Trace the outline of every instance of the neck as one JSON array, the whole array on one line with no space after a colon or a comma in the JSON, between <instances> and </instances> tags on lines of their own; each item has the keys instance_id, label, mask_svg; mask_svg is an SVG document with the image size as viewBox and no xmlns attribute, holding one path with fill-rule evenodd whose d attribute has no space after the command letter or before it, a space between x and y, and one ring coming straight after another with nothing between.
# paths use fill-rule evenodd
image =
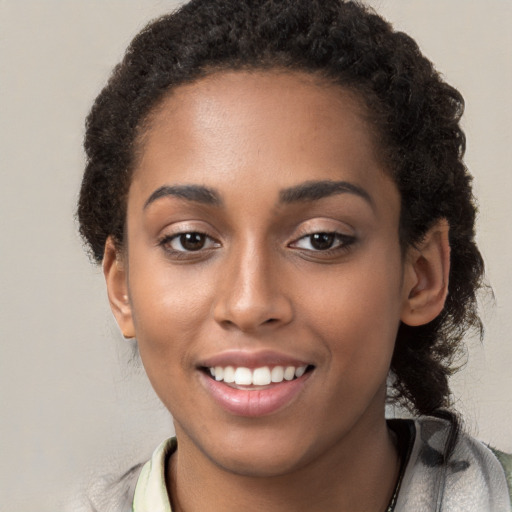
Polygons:
<instances>
[{"instance_id":1,"label":"neck","mask_svg":"<svg viewBox=\"0 0 512 512\"><path fill-rule=\"evenodd\" d=\"M179 448L170 461L167 473L167 484L172 498L173 512L197 512L205 510L232 512L241 510L275 512L298 512L354 510L371 512L385 511L394 490L399 470L399 459L393 439L382 416L381 421L346 436L326 453L301 467L285 474L269 477L240 475L221 468L202 454L185 438L185 442L178 436Z\"/></svg>"}]
</instances>

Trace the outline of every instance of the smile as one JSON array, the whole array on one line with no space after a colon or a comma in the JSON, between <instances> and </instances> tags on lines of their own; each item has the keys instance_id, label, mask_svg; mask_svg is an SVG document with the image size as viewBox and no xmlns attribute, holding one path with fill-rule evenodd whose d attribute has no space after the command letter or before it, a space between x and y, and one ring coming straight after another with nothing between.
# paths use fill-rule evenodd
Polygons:
<instances>
[{"instance_id":1,"label":"smile","mask_svg":"<svg viewBox=\"0 0 512 512\"><path fill-rule=\"evenodd\" d=\"M301 396L315 369L314 365L299 361L292 360L272 353L251 355L235 353L228 355L224 354L209 361L198 368L200 379L207 393L219 407L228 413L238 416L253 417L264 416L277 413L297 400Z\"/></svg>"},{"instance_id":2,"label":"smile","mask_svg":"<svg viewBox=\"0 0 512 512\"><path fill-rule=\"evenodd\" d=\"M302 377L308 368L308 366L278 366L271 367L265 366L252 369L244 367L225 366L227 367L217 366L208 368L210 374L216 381L223 382L227 384L234 384L238 386L267 386L273 383L277 384L286 381L290 381Z\"/></svg>"}]
</instances>

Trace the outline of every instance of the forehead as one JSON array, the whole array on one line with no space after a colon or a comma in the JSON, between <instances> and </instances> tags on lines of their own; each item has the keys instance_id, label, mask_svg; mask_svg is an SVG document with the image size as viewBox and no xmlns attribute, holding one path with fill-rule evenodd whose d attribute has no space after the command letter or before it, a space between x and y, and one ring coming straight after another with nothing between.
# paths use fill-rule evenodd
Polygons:
<instances>
[{"instance_id":1,"label":"forehead","mask_svg":"<svg viewBox=\"0 0 512 512\"><path fill-rule=\"evenodd\" d=\"M317 76L304 73L271 71L231 71L214 74L198 81L175 88L153 112L146 123L146 129L139 142L139 158L135 170L132 187L150 192L165 182L212 184L219 185L236 181L240 190L249 183L249 187L259 187L258 178L267 178L265 184L271 183L277 188L286 188L302 181L345 179L361 186L368 186L388 179L378 155L372 126L368 123L365 109L356 94Z\"/></svg>"}]
</instances>

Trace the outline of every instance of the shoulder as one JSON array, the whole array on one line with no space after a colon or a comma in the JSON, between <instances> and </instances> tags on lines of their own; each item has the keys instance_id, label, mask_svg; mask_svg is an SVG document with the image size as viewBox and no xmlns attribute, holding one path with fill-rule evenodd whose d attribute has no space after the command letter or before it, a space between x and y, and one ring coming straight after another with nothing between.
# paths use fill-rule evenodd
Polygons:
<instances>
[{"instance_id":1,"label":"shoulder","mask_svg":"<svg viewBox=\"0 0 512 512\"><path fill-rule=\"evenodd\" d=\"M453 425L449 422L441 419L428 417L414 420L415 438L410 457L404 476L396 510L442 510L446 512L457 511L475 512L484 510L494 512L511 512L510 490L507 484L507 470L504 462L487 446L463 432L457 433L453 447L449 449L450 441L455 433ZM504 454L503 461L510 465L510 457ZM438 504L433 509L432 504Z\"/></svg>"},{"instance_id":2,"label":"shoulder","mask_svg":"<svg viewBox=\"0 0 512 512\"><path fill-rule=\"evenodd\" d=\"M90 477L90 481L83 490L79 491L75 497L70 509L76 512L130 512L132 509L132 503L135 487L143 465L142 463L134 466L120 474L116 473L107 474L100 476L96 475Z\"/></svg>"},{"instance_id":3,"label":"shoulder","mask_svg":"<svg viewBox=\"0 0 512 512\"><path fill-rule=\"evenodd\" d=\"M168 458L175 450L177 445L174 437L162 442L153 453L149 462L137 464L126 471L113 472L105 475L91 477L85 489L78 492L67 510L75 512L171 512L165 481L165 469Z\"/></svg>"},{"instance_id":4,"label":"shoulder","mask_svg":"<svg viewBox=\"0 0 512 512\"><path fill-rule=\"evenodd\" d=\"M497 449L492 447L489 447L496 457L502 466L504 470L508 485L511 498L512 502L512 454L508 454Z\"/></svg>"}]
</instances>

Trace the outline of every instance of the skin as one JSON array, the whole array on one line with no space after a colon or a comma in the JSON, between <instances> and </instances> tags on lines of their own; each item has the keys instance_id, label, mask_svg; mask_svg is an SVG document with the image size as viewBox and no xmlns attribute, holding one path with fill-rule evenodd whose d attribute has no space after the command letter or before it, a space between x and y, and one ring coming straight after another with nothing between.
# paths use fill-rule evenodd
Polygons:
<instances>
[{"instance_id":1,"label":"skin","mask_svg":"<svg viewBox=\"0 0 512 512\"><path fill-rule=\"evenodd\" d=\"M401 196L378 157L372 130L363 119L363 109L354 94L305 74L269 72L220 72L175 90L152 115L149 128L142 138L139 157L128 196L126 246L119 251L110 239L105 250L104 268L112 309L125 336L136 336L144 366L159 397L173 415L179 447L168 468L168 483L174 510L217 510L370 511L384 510L394 489L399 464L394 443L383 418L387 377L399 322L417 325L431 321L442 309L446 295L449 261L448 228L443 220L434 226L421 246L402 253L398 237ZM226 351L255 354L269 349L314 366L300 392L280 410L260 417L237 416L217 405L205 387L199 363ZM283 201L283 192L315 181L349 183L349 187L316 199ZM214 191L217 200L211 203L172 193L162 187L184 186L204 186ZM198 232L207 235L200 250L185 251L179 234ZM331 249L319 250L312 245L312 233L337 233Z\"/></svg>"}]
</instances>

